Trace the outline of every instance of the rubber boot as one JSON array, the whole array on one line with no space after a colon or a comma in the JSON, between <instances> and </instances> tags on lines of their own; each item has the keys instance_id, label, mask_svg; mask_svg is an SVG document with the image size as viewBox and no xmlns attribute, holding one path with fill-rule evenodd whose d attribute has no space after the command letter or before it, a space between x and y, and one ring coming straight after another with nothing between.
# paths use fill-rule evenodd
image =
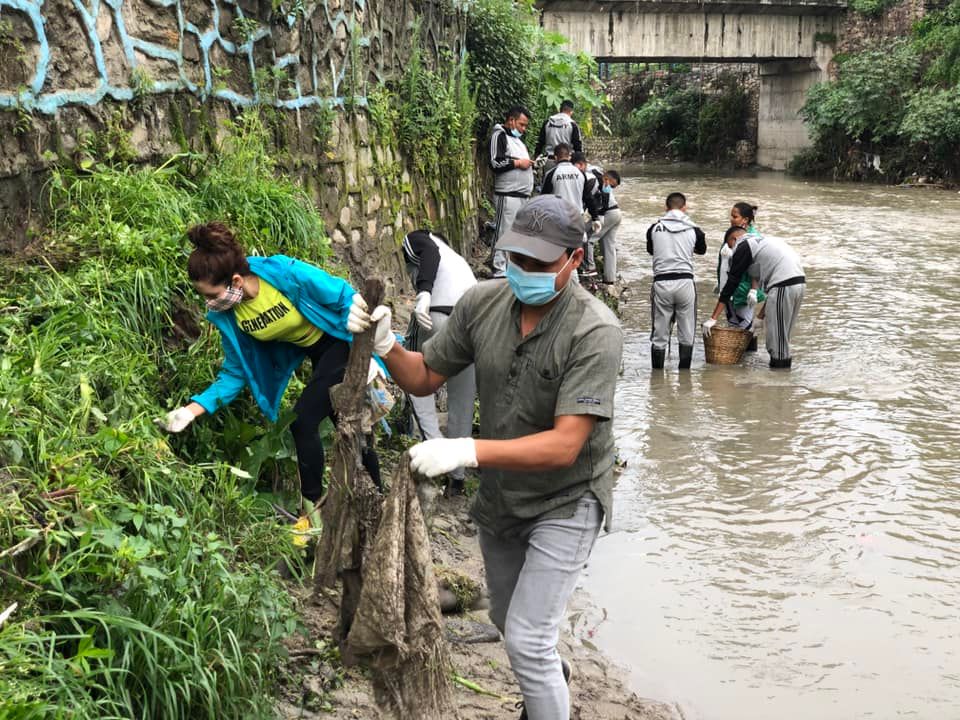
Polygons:
<instances>
[{"instance_id":1,"label":"rubber boot","mask_svg":"<svg viewBox=\"0 0 960 720\"><path fill-rule=\"evenodd\" d=\"M658 348L651 346L651 365L653 369L660 369L664 368L666 352L666 348Z\"/></svg>"},{"instance_id":2,"label":"rubber boot","mask_svg":"<svg viewBox=\"0 0 960 720\"><path fill-rule=\"evenodd\" d=\"M753 335L744 352L757 352L758 348L758 344L757 335Z\"/></svg>"},{"instance_id":3,"label":"rubber boot","mask_svg":"<svg viewBox=\"0 0 960 720\"><path fill-rule=\"evenodd\" d=\"M679 344L679 369L689 369L691 365L693 350L693 346L689 345Z\"/></svg>"}]
</instances>

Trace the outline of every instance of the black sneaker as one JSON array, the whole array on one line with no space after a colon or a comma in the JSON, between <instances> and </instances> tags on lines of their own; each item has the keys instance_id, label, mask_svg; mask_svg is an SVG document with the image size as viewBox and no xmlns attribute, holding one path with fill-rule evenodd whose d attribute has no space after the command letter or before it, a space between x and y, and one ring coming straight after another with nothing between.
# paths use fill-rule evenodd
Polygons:
<instances>
[{"instance_id":1,"label":"black sneaker","mask_svg":"<svg viewBox=\"0 0 960 720\"><path fill-rule=\"evenodd\" d=\"M572 666L565 659L561 658L562 673L566 683L569 685L572 674ZM528 716L522 700L516 704L516 708L522 710L518 720L528 720Z\"/></svg>"}]
</instances>

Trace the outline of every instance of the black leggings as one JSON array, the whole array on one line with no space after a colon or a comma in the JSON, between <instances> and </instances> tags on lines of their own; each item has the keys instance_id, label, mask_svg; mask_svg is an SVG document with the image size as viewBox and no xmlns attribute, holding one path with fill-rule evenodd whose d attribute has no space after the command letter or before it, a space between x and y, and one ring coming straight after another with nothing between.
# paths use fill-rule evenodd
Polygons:
<instances>
[{"instance_id":1,"label":"black leggings","mask_svg":"<svg viewBox=\"0 0 960 720\"><path fill-rule=\"evenodd\" d=\"M315 503L322 495L324 487L323 480L325 464L324 446L319 436L319 426L325 418L332 417L335 423L329 389L341 382L344 376L350 349L349 343L325 334L321 339L306 351L312 362L313 372L311 377L295 406L296 418L291 426L297 452L302 496ZM362 453L362 462L377 487L382 489L378 458L372 447L367 446Z\"/></svg>"}]
</instances>

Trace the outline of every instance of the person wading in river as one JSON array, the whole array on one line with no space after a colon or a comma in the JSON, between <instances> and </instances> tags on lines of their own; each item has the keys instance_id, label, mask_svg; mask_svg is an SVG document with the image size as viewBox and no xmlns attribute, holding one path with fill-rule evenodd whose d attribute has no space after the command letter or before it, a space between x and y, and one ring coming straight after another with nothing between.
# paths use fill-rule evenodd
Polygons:
<instances>
[{"instance_id":1,"label":"person wading in river","mask_svg":"<svg viewBox=\"0 0 960 720\"><path fill-rule=\"evenodd\" d=\"M703 323L703 334L708 337L720 313L732 298L744 275L749 274L758 278L767 295L767 299L758 318L754 320L754 332L758 335L761 329L757 320L764 320L765 340L770 359L770 368L790 369L792 365L790 338L803 299L805 282L804 271L798 255L787 243L777 238L761 236L757 233L748 233L737 247L731 258L727 281L720 293L720 297L709 320Z\"/></svg>"},{"instance_id":2,"label":"person wading in river","mask_svg":"<svg viewBox=\"0 0 960 720\"><path fill-rule=\"evenodd\" d=\"M663 369L673 321L677 323L679 350L679 369L689 369L691 364L696 324L696 292L693 269L693 254L706 254L706 243L703 231L692 222L686 213L686 198L682 193L673 192L666 199L666 213L647 230L647 252L653 256L653 279L650 296L652 321L651 342L651 364L654 369Z\"/></svg>"},{"instance_id":3,"label":"person wading in river","mask_svg":"<svg viewBox=\"0 0 960 720\"><path fill-rule=\"evenodd\" d=\"M470 514L479 527L493 622L500 630L526 706L521 717L533 720L566 720L569 716L569 694L565 681L571 670L556 651L566 606L604 519L609 530L612 504L614 449L611 424L623 336L614 313L570 278L582 260L584 224L577 207L546 194L528 201L496 246L508 254L507 282L487 281L468 291L457 304L445 327L417 354L396 345L387 307L377 307L371 317L377 322L375 351L383 357L394 380L406 391L421 395L432 392L449 378L475 362L480 406L480 438L432 439L410 448L411 466L431 478L461 466L479 467L482 479Z\"/></svg>"},{"instance_id":4,"label":"person wading in river","mask_svg":"<svg viewBox=\"0 0 960 720\"><path fill-rule=\"evenodd\" d=\"M247 385L262 412L272 421L276 421L282 396L292 375L306 356L312 360L313 372L295 406L296 417L291 426L296 448L304 511L314 527L320 526L314 505L323 494L324 450L318 431L321 420L334 415L328 390L343 379L353 333L362 332L371 322L364 299L346 282L312 265L286 256L248 257L228 227L217 221L191 227L186 234L195 248L186 262L188 275L198 293L206 299L207 319L220 331L225 360L215 381L203 392L191 398L191 402L168 413L162 425L168 432L180 433L198 417L229 405ZM363 463L375 483L380 486L378 458L371 447L363 450Z\"/></svg>"}]
</instances>

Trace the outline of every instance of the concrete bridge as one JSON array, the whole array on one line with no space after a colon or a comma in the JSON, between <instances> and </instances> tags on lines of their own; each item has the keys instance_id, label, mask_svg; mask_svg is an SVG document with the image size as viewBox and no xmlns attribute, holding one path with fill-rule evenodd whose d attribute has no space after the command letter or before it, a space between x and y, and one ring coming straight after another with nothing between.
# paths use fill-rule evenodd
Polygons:
<instances>
[{"instance_id":1,"label":"concrete bridge","mask_svg":"<svg viewBox=\"0 0 960 720\"><path fill-rule=\"evenodd\" d=\"M572 49L585 51L601 62L664 62L757 63L760 67L760 84L757 161L761 165L782 170L790 159L811 141L798 113L806 98L808 88L825 77L848 2L839 0L539 0L543 27L568 37Z\"/></svg>"}]
</instances>

